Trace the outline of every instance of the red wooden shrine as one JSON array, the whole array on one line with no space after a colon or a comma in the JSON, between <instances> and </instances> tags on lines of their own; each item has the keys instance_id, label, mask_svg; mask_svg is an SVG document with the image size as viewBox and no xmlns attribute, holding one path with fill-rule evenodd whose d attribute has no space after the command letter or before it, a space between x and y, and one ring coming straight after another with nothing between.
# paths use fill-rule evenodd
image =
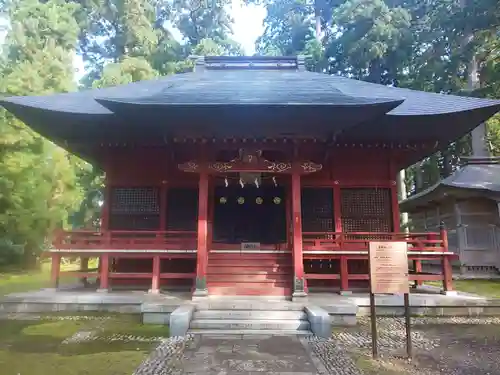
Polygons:
<instances>
[{"instance_id":1,"label":"red wooden shrine","mask_svg":"<svg viewBox=\"0 0 500 375\"><path fill-rule=\"evenodd\" d=\"M144 286L156 293L161 288L190 287L195 294L266 295L304 295L308 290L347 291L366 287L368 278L368 244L370 240L407 241L410 247L409 256L415 266L408 279L419 283L426 280L442 280L445 291L452 289L450 260L455 256L448 251L445 229L438 233L404 233L400 231L394 160L412 152L413 148L384 144L337 145L325 147L313 139L175 139L168 145L153 147L133 147L129 145L102 145L101 149L106 161L106 190L101 230L58 232L54 241L53 276L55 284L61 273L58 266L61 256L100 257L101 265L98 271L83 270L75 274L81 277L98 277L101 290L126 285L133 287ZM422 274L420 262L429 259L442 259L443 274Z\"/></svg>"},{"instance_id":2,"label":"red wooden shrine","mask_svg":"<svg viewBox=\"0 0 500 375\"><path fill-rule=\"evenodd\" d=\"M331 75L307 72L302 57L255 57L206 57L197 59L195 71L111 88L37 97L0 98L0 104L41 134L103 169L106 176L101 225L97 230L57 231L49 254L52 258L52 278L56 286L61 275L60 260L64 256L81 257L83 269L72 274L85 278L96 277L101 291L124 286L135 288L145 287L157 294L161 288L190 288L194 295L260 295L303 296L315 290L346 292L368 286L368 245L371 240L407 241L412 268L408 281L441 280L445 291L452 290L450 261L457 256L449 251L446 230L435 233L408 233L401 231L395 178L398 171L441 149L496 113L500 108L500 101L427 93L378 85ZM421 262L426 260L439 260L443 266L440 274L423 273ZM88 258L99 258L99 269L90 271L86 266Z\"/></svg>"}]
</instances>

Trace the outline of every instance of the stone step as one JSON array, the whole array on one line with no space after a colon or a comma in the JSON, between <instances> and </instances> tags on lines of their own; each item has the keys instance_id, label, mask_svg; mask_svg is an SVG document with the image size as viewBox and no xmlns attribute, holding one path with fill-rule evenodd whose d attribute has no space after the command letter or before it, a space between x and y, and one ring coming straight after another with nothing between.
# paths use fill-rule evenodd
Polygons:
<instances>
[{"instance_id":1,"label":"stone step","mask_svg":"<svg viewBox=\"0 0 500 375\"><path fill-rule=\"evenodd\" d=\"M214 319L193 319L190 324L190 329L201 329L224 330L244 330L248 329L255 330L310 330L310 323L306 320L254 320L244 320L230 319L226 320Z\"/></svg>"},{"instance_id":2,"label":"stone step","mask_svg":"<svg viewBox=\"0 0 500 375\"><path fill-rule=\"evenodd\" d=\"M246 320L298 320L307 320L307 314L303 311L258 310L199 310L194 312L193 317L194 320L203 319L215 320L219 319L230 320L235 320L239 319Z\"/></svg>"},{"instance_id":3,"label":"stone step","mask_svg":"<svg viewBox=\"0 0 500 375\"><path fill-rule=\"evenodd\" d=\"M265 311L304 311L304 304L281 300L277 300L272 297L268 298L264 297L260 297L253 299L245 300L238 296L212 296L207 300L201 301L196 304L198 310L242 310Z\"/></svg>"},{"instance_id":4,"label":"stone step","mask_svg":"<svg viewBox=\"0 0 500 375\"><path fill-rule=\"evenodd\" d=\"M189 329L188 333L192 334L215 335L213 336L224 335L261 335L284 336L294 335L305 336L311 336L312 332L309 330L263 330L245 329L223 330L201 329Z\"/></svg>"}]
</instances>

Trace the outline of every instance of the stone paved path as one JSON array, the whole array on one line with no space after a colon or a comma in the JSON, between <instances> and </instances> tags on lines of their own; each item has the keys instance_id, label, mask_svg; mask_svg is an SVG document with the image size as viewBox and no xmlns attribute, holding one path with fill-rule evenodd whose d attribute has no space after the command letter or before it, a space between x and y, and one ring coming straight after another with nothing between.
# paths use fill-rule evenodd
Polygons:
<instances>
[{"instance_id":1,"label":"stone paved path","mask_svg":"<svg viewBox=\"0 0 500 375\"><path fill-rule=\"evenodd\" d=\"M173 368L167 369L167 372L172 373L218 375L244 375L257 374L292 375L307 375L330 374L321 361L313 352L307 339L294 336L272 336L254 335L250 336L240 335L229 336L203 335L196 335L186 348L180 362L175 364L169 363Z\"/></svg>"}]
</instances>

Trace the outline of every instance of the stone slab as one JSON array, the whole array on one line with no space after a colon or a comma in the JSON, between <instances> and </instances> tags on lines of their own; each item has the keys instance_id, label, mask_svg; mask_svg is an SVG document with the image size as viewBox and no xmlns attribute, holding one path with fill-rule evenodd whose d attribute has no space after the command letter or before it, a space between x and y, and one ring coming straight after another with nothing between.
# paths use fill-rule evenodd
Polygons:
<instances>
[{"instance_id":1,"label":"stone slab","mask_svg":"<svg viewBox=\"0 0 500 375\"><path fill-rule=\"evenodd\" d=\"M95 291L72 290L68 291L40 290L22 293L14 293L0 299L0 312L7 313L25 312L34 313L65 312L75 312L86 311L127 313L138 314L142 311L140 306L145 303L159 306L166 312L171 312L177 307L189 300L191 294L182 292L168 292L164 294L154 295L138 291L119 292L99 293Z\"/></svg>"},{"instance_id":2,"label":"stone slab","mask_svg":"<svg viewBox=\"0 0 500 375\"><path fill-rule=\"evenodd\" d=\"M165 304L160 302L146 302L141 304L141 312L144 313L171 313L179 306L175 305Z\"/></svg>"},{"instance_id":3,"label":"stone slab","mask_svg":"<svg viewBox=\"0 0 500 375\"><path fill-rule=\"evenodd\" d=\"M190 292L176 292L168 291L158 295L152 295L142 291L112 291L108 293L98 293L93 290L39 290L23 293L14 293L0 299L0 313L37 313L90 311L105 312L141 313L144 306L145 312L161 311L167 313L186 303L192 303ZM500 316L500 300L486 298L459 292L456 296L439 295L439 288L419 287L409 295L413 315L446 316ZM365 293L354 293L349 296L342 296L334 292L330 293L310 292L307 298L307 303L324 308L332 317L332 325L352 324L355 315L366 315L369 310L369 295ZM272 311L301 311L306 304L287 301L280 301L270 298L239 298L235 297L227 298L211 297L196 304L202 309ZM384 295L376 297L377 315L401 315L403 311L403 296Z\"/></svg>"},{"instance_id":4,"label":"stone slab","mask_svg":"<svg viewBox=\"0 0 500 375\"><path fill-rule=\"evenodd\" d=\"M300 320L307 319L307 314L303 311L291 311L287 310L283 311L273 310L268 311L264 310L199 310L194 312L193 319L221 319L227 320L236 319L259 320L259 319L272 320Z\"/></svg>"},{"instance_id":5,"label":"stone slab","mask_svg":"<svg viewBox=\"0 0 500 375\"><path fill-rule=\"evenodd\" d=\"M190 328L195 329L216 329L229 330L233 329L268 330L306 330L310 329L310 323L306 320L262 320L264 319L256 320L239 320L235 319L231 320L227 319L226 320L212 319L200 319L191 321Z\"/></svg>"},{"instance_id":6,"label":"stone slab","mask_svg":"<svg viewBox=\"0 0 500 375\"><path fill-rule=\"evenodd\" d=\"M215 330L205 329L189 329L188 333L193 334L214 335L226 337L231 337L246 336L250 337L255 335L259 335L260 337L267 336L285 336L289 335L296 336L311 336L312 332L309 330L256 330L246 329L236 330L238 329L227 330L213 329Z\"/></svg>"},{"instance_id":7,"label":"stone slab","mask_svg":"<svg viewBox=\"0 0 500 375\"><path fill-rule=\"evenodd\" d=\"M185 351L180 366L185 374L205 374L209 375L222 374L243 374L247 375L254 374L292 374L315 375L321 373L327 373L324 368L318 368L311 355L304 347L296 336L229 336L225 337L220 335L213 336L209 335L197 336Z\"/></svg>"},{"instance_id":8,"label":"stone slab","mask_svg":"<svg viewBox=\"0 0 500 375\"><path fill-rule=\"evenodd\" d=\"M142 313L142 323L145 324L168 325L170 324L170 313L152 313L148 312L146 313Z\"/></svg>"},{"instance_id":9,"label":"stone slab","mask_svg":"<svg viewBox=\"0 0 500 375\"><path fill-rule=\"evenodd\" d=\"M211 299L196 303L198 310L242 310L279 311L303 311L304 305L303 303L296 303L289 301L281 301L262 299L255 299L251 300L243 299L227 299L209 298Z\"/></svg>"},{"instance_id":10,"label":"stone slab","mask_svg":"<svg viewBox=\"0 0 500 375\"><path fill-rule=\"evenodd\" d=\"M331 327L331 320L330 316L327 311L317 306L309 305L304 308L310 323L310 329L316 336L324 338L330 338L332 330Z\"/></svg>"},{"instance_id":11,"label":"stone slab","mask_svg":"<svg viewBox=\"0 0 500 375\"><path fill-rule=\"evenodd\" d=\"M193 313L195 309L194 305L190 304L185 304L177 308L170 314L169 325L170 336L185 336L189 328Z\"/></svg>"}]
</instances>

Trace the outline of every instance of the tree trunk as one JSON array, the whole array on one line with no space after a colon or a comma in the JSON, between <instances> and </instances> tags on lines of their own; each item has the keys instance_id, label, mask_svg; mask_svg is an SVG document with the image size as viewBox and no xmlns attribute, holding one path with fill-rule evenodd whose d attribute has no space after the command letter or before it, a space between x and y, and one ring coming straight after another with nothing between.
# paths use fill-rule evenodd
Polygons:
<instances>
[{"instance_id":1,"label":"tree trunk","mask_svg":"<svg viewBox=\"0 0 500 375\"><path fill-rule=\"evenodd\" d=\"M445 178L452 174L451 156L449 150L445 150L443 153L443 169L442 178Z\"/></svg>"},{"instance_id":2,"label":"tree trunk","mask_svg":"<svg viewBox=\"0 0 500 375\"><path fill-rule=\"evenodd\" d=\"M416 166L415 171L415 190L417 193L422 191L423 189L423 175L422 166L419 162Z\"/></svg>"},{"instance_id":3,"label":"tree trunk","mask_svg":"<svg viewBox=\"0 0 500 375\"><path fill-rule=\"evenodd\" d=\"M477 157L488 157L489 153L486 144L486 127L484 123L482 123L471 132L471 136L472 156ZM468 80L468 90L471 92L479 88L478 66L476 57L472 56L467 68ZM463 51L466 46L474 41L474 34L471 30L466 30L463 42L461 47ZM466 0L460 0L460 5L463 9L467 6Z\"/></svg>"},{"instance_id":4,"label":"tree trunk","mask_svg":"<svg viewBox=\"0 0 500 375\"><path fill-rule=\"evenodd\" d=\"M25 249L23 257L23 268L30 270L39 270L41 269L41 265L40 258L38 253L35 249L37 248L28 244L27 244L25 248Z\"/></svg>"},{"instance_id":5,"label":"tree trunk","mask_svg":"<svg viewBox=\"0 0 500 375\"><path fill-rule=\"evenodd\" d=\"M315 1L315 36L318 42L321 42L321 31L322 33L321 26L321 18L319 6L317 1Z\"/></svg>"},{"instance_id":6,"label":"tree trunk","mask_svg":"<svg viewBox=\"0 0 500 375\"><path fill-rule=\"evenodd\" d=\"M407 197L407 193L405 181L406 179L406 174L404 169L401 169L397 176L397 183L399 195L399 200L402 201L406 199ZM401 212L401 226L404 230L406 233L408 230L408 214L407 212L403 212L402 214Z\"/></svg>"},{"instance_id":7,"label":"tree trunk","mask_svg":"<svg viewBox=\"0 0 500 375\"><path fill-rule=\"evenodd\" d=\"M489 157L489 151L487 147L486 132L486 124L482 123L471 132L472 144L472 156L477 157ZM468 90L472 92L480 87L480 83L478 73L478 66L477 61L474 56L469 63L468 70Z\"/></svg>"}]
</instances>

